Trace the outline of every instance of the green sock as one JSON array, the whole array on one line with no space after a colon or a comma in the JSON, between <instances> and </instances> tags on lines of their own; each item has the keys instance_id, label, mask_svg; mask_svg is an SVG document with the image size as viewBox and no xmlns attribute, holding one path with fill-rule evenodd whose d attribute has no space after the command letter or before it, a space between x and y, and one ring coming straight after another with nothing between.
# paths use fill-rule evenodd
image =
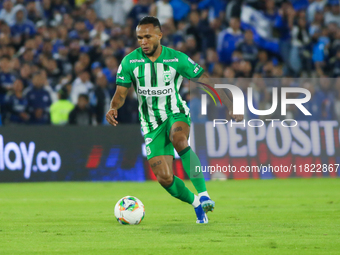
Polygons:
<instances>
[{"instance_id":1,"label":"green sock","mask_svg":"<svg viewBox=\"0 0 340 255\"><path fill-rule=\"evenodd\" d=\"M199 166L199 170L201 169L201 164L199 159L195 152L192 150L190 146L178 153L182 160L182 163L185 171L189 177L194 186L198 193L204 192L207 191L205 183L205 180L202 172L200 171L196 171L196 166Z\"/></svg>"},{"instance_id":2,"label":"green sock","mask_svg":"<svg viewBox=\"0 0 340 255\"><path fill-rule=\"evenodd\" d=\"M169 187L165 187L163 186L167 191L169 193L174 197L179 199L184 202L191 204L194 202L195 196L185 185L183 181L179 178L175 176L173 177L173 182Z\"/></svg>"}]
</instances>

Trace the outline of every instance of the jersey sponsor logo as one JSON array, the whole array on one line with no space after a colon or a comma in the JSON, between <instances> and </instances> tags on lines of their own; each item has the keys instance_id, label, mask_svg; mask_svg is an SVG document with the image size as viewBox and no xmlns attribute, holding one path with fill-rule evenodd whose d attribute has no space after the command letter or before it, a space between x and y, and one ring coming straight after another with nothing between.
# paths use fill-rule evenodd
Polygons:
<instances>
[{"instance_id":1,"label":"jersey sponsor logo","mask_svg":"<svg viewBox=\"0 0 340 255\"><path fill-rule=\"evenodd\" d=\"M117 76L118 79L124 80L126 79L122 76Z\"/></svg>"},{"instance_id":2,"label":"jersey sponsor logo","mask_svg":"<svg viewBox=\"0 0 340 255\"><path fill-rule=\"evenodd\" d=\"M158 97L162 96L166 96L170 95L174 93L174 89L172 87L166 86L167 87L159 88L152 88L138 87L137 92L139 95L148 96L154 96Z\"/></svg>"},{"instance_id":3,"label":"jersey sponsor logo","mask_svg":"<svg viewBox=\"0 0 340 255\"><path fill-rule=\"evenodd\" d=\"M151 143L153 141L152 138L146 138L145 141L146 146L147 145Z\"/></svg>"},{"instance_id":4,"label":"jersey sponsor logo","mask_svg":"<svg viewBox=\"0 0 340 255\"><path fill-rule=\"evenodd\" d=\"M130 60L130 63L143 63L146 61L143 59L134 59Z\"/></svg>"},{"instance_id":5,"label":"jersey sponsor logo","mask_svg":"<svg viewBox=\"0 0 340 255\"><path fill-rule=\"evenodd\" d=\"M188 56L188 61L194 65L195 65L195 62L189 57Z\"/></svg>"},{"instance_id":6,"label":"jersey sponsor logo","mask_svg":"<svg viewBox=\"0 0 340 255\"><path fill-rule=\"evenodd\" d=\"M164 71L164 82L166 83L171 81L171 71L170 70L168 71Z\"/></svg>"},{"instance_id":7,"label":"jersey sponsor logo","mask_svg":"<svg viewBox=\"0 0 340 255\"><path fill-rule=\"evenodd\" d=\"M175 59L164 59L163 62L178 62L178 58L173 58Z\"/></svg>"},{"instance_id":8,"label":"jersey sponsor logo","mask_svg":"<svg viewBox=\"0 0 340 255\"><path fill-rule=\"evenodd\" d=\"M200 66L197 66L194 70L193 72L196 74L197 74L198 70L199 72Z\"/></svg>"}]
</instances>

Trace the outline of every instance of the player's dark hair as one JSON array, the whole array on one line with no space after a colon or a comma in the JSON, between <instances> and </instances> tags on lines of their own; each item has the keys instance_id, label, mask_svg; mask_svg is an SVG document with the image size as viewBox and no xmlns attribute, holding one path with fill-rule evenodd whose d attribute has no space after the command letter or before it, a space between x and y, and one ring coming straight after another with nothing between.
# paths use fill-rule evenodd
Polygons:
<instances>
[{"instance_id":1,"label":"player's dark hair","mask_svg":"<svg viewBox=\"0 0 340 255\"><path fill-rule=\"evenodd\" d=\"M160 31L161 30L161 26L159 21L158 18L151 16L146 16L144 17L139 21L138 26L141 25L151 24L155 27L159 27Z\"/></svg>"}]
</instances>

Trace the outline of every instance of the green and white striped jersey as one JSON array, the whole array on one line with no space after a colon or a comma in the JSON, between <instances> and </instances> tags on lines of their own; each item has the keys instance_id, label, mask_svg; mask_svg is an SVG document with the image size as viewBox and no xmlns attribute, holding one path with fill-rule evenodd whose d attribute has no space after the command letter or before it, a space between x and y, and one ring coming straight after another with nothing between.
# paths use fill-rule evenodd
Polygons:
<instances>
[{"instance_id":1,"label":"green and white striped jersey","mask_svg":"<svg viewBox=\"0 0 340 255\"><path fill-rule=\"evenodd\" d=\"M170 116L176 113L183 113L189 116L189 109L184 101L179 94L179 90L184 77L189 79L194 78L198 78L203 74L204 70L184 53L162 46L162 50L161 54L155 62L152 62L143 52L140 47L124 57L118 69L116 83L121 86L129 88L132 83L137 94L139 104L138 108L139 112L139 117L144 135L154 130L166 120Z\"/></svg>"}]
</instances>

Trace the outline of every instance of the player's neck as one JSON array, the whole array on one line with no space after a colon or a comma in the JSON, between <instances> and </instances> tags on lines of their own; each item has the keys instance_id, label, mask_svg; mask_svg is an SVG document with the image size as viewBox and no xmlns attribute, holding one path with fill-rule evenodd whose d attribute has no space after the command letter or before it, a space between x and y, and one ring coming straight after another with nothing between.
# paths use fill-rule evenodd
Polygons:
<instances>
[{"instance_id":1,"label":"player's neck","mask_svg":"<svg viewBox=\"0 0 340 255\"><path fill-rule=\"evenodd\" d=\"M146 56L153 62L155 62L161 54L162 52L162 46L160 43L156 50L154 54L151 56Z\"/></svg>"}]
</instances>

